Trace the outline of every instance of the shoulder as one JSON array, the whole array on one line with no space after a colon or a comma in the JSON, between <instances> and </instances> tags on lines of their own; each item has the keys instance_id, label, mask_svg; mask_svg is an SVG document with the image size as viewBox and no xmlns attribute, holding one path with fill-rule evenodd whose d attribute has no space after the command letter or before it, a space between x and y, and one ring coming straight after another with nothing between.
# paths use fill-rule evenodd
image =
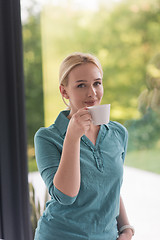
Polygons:
<instances>
[{"instance_id":1,"label":"shoulder","mask_svg":"<svg viewBox=\"0 0 160 240\"><path fill-rule=\"evenodd\" d=\"M124 135L128 134L128 132L126 128L120 123L116 121L110 121L108 124L109 128L113 129L111 130L116 130L120 132L120 133Z\"/></svg>"},{"instance_id":2,"label":"shoulder","mask_svg":"<svg viewBox=\"0 0 160 240\"><path fill-rule=\"evenodd\" d=\"M127 142L128 136L128 132L126 128L120 123L116 121L110 121L108 125L110 129L114 132L114 134L119 140L119 141L123 142Z\"/></svg>"},{"instance_id":3,"label":"shoulder","mask_svg":"<svg viewBox=\"0 0 160 240\"><path fill-rule=\"evenodd\" d=\"M39 128L35 134L34 139L41 137L42 138L54 138L52 137L58 134L58 131L56 127L55 128L55 124L53 124L48 127L43 127Z\"/></svg>"}]
</instances>

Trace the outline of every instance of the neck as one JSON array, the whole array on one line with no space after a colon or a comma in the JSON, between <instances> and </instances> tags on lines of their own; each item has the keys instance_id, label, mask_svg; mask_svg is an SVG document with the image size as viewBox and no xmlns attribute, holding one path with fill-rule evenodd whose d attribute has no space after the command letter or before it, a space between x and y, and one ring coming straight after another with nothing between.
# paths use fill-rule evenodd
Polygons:
<instances>
[{"instance_id":1,"label":"neck","mask_svg":"<svg viewBox=\"0 0 160 240\"><path fill-rule=\"evenodd\" d=\"M96 140L99 132L100 126L99 125L97 126L98 125L93 125L93 124L92 122L90 129L87 131L85 135L87 136L94 145L96 144Z\"/></svg>"},{"instance_id":2,"label":"neck","mask_svg":"<svg viewBox=\"0 0 160 240\"><path fill-rule=\"evenodd\" d=\"M70 120L72 116L74 113L75 112L71 109L69 109L70 111L69 115L66 117Z\"/></svg>"},{"instance_id":3,"label":"neck","mask_svg":"<svg viewBox=\"0 0 160 240\"><path fill-rule=\"evenodd\" d=\"M100 125L94 125L92 122L89 130L90 131L92 131L90 132L95 131L100 129Z\"/></svg>"}]
</instances>

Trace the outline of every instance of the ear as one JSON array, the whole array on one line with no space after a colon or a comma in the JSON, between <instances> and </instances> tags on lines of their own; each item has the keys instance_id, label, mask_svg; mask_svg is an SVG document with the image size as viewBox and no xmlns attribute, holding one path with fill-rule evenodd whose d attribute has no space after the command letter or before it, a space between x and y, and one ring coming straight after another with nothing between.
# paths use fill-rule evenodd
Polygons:
<instances>
[{"instance_id":1,"label":"ear","mask_svg":"<svg viewBox=\"0 0 160 240\"><path fill-rule=\"evenodd\" d=\"M67 99L69 99L69 97L67 93L66 88L62 83L59 87L60 92L63 97Z\"/></svg>"}]
</instances>

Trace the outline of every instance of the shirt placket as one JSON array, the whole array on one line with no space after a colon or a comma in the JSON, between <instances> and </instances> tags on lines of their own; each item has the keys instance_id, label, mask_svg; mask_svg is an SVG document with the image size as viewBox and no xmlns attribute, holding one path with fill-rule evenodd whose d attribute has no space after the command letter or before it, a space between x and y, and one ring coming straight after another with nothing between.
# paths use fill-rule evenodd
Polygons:
<instances>
[{"instance_id":1,"label":"shirt placket","mask_svg":"<svg viewBox=\"0 0 160 240\"><path fill-rule=\"evenodd\" d=\"M82 141L89 147L92 152L94 159L96 163L97 169L101 172L103 172L104 168L103 162L103 158L100 150L100 145L102 141L102 140L104 137L104 132L99 132L99 134L97 138L96 145L95 145L85 136L82 137Z\"/></svg>"},{"instance_id":2,"label":"shirt placket","mask_svg":"<svg viewBox=\"0 0 160 240\"><path fill-rule=\"evenodd\" d=\"M93 151L93 155L98 169L100 172L103 172L104 169L102 155L101 157L100 150L97 149Z\"/></svg>"}]
</instances>

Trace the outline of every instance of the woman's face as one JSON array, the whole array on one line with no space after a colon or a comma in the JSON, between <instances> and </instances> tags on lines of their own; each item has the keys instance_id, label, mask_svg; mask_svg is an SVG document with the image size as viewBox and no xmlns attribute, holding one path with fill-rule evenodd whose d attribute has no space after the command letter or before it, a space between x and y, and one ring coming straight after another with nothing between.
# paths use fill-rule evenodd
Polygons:
<instances>
[{"instance_id":1,"label":"woman's face","mask_svg":"<svg viewBox=\"0 0 160 240\"><path fill-rule=\"evenodd\" d=\"M102 77L100 71L95 64L91 63L84 63L86 64L79 65L72 69L68 76L68 82L67 86L60 87L61 93L65 98L69 99L71 110L70 114L72 115L74 113L80 108L92 106L100 104L103 96L103 92Z\"/></svg>"}]
</instances>

